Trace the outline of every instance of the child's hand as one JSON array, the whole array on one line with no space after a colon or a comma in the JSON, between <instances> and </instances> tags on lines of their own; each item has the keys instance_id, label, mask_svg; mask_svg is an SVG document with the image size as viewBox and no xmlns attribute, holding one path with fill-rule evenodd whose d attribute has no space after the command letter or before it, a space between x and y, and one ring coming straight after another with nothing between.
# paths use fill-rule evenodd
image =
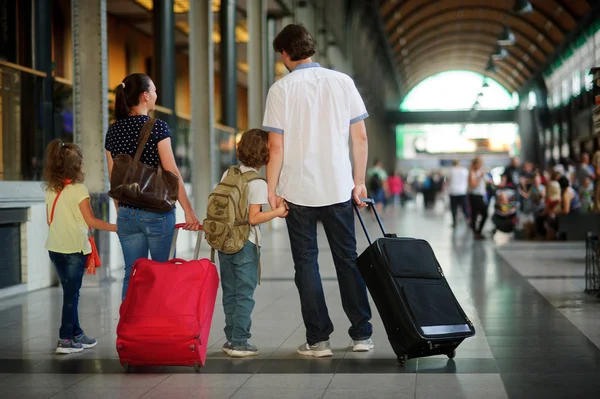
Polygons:
<instances>
[{"instance_id":1,"label":"child's hand","mask_svg":"<svg viewBox=\"0 0 600 399\"><path fill-rule=\"evenodd\" d=\"M278 216L283 216L288 210L285 200L281 200L281 201L278 207L276 208L278 212Z\"/></svg>"}]
</instances>

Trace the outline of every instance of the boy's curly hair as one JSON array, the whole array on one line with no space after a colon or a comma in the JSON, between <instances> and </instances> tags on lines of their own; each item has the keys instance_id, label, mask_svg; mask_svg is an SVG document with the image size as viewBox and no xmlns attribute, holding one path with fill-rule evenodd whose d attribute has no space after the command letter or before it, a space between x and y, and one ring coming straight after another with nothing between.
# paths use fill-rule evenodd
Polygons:
<instances>
[{"instance_id":1,"label":"boy's curly hair","mask_svg":"<svg viewBox=\"0 0 600 399\"><path fill-rule=\"evenodd\" d=\"M46 153L44 173L43 173L44 185L46 189L57 193L65 187L65 180L67 179L74 183L82 183L84 179L83 167L83 155L80 147L75 144L69 143L64 143L60 140L56 139L49 143Z\"/></svg>"},{"instance_id":2,"label":"boy's curly hair","mask_svg":"<svg viewBox=\"0 0 600 399\"><path fill-rule=\"evenodd\" d=\"M236 155L238 160L245 166L258 169L267 164L269 160L268 138L268 134L266 131L259 129L252 129L243 133L243 134L237 146L237 151Z\"/></svg>"}]
</instances>

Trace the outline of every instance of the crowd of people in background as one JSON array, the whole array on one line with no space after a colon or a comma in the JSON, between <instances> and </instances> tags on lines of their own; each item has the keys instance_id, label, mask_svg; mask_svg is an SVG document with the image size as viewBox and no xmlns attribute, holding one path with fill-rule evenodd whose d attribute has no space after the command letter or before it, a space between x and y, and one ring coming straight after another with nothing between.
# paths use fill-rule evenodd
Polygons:
<instances>
[{"instance_id":1,"label":"crowd of people in background","mask_svg":"<svg viewBox=\"0 0 600 399\"><path fill-rule=\"evenodd\" d=\"M558 220L561 215L571 215L600 211L600 207L594 202L595 182L600 179L600 168L596 169L591 163L589 154L583 152L577 161L562 159L556 164L545 169L537 167L531 162L525 161L522 165L518 157L512 158L509 164L505 167L499 184L494 183L492 175L484 166L482 158L476 157L465 167L458 161L454 161L451 168L444 175L438 171L429 172L419 181L415 179L409 183L408 175L403 175L397 170L388 175L380 161L376 160L368 174L369 192L375 201L380 213L386 205L402 206L418 192L422 193L424 209L432 209L440 197L447 195L452 219L452 227L456 228L461 212L465 222L473 232L474 239L479 240L485 239L483 232L491 212L493 226L491 230L493 235L496 231L514 234L516 239L541 239L552 240L558 238Z\"/></svg>"}]
</instances>

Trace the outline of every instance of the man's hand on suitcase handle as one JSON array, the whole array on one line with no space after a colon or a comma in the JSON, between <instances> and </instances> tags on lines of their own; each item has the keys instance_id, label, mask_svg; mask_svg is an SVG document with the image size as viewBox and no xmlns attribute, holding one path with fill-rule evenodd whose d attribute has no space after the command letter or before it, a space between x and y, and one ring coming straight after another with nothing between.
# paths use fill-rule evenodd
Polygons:
<instances>
[{"instance_id":1,"label":"man's hand on suitcase handle","mask_svg":"<svg viewBox=\"0 0 600 399\"><path fill-rule=\"evenodd\" d=\"M365 185L364 183L362 184L355 184L355 187L352 194L354 202L357 204L358 208L363 208L367 206L368 202L366 199L367 195L367 190Z\"/></svg>"},{"instance_id":2,"label":"man's hand on suitcase handle","mask_svg":"<svg viewBox=\"0 0 600 399\"><path fill-rule=\"evenodd\" d=\"M185 223L179 223L175 225L175 229L179 229L190 230L185 227L187 227L187 224ZM203 230L203 226L200 224L198 224L196 229L191 230L189 231L201 231Z\"/></svg>"}]
</instances>

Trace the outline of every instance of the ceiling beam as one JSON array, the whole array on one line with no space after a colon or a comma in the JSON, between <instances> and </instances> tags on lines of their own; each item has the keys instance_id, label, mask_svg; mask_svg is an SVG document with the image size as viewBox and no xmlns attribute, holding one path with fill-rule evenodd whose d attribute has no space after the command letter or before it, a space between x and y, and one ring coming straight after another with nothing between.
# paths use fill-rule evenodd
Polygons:
<instances>
[{"instance_id":1,"label":"ceiling beam","mask_svg":"<svg viewBox=\"0 0 600 399\"><path fill-rule=\"evenodd\" d=\"M455 124L478 123L514 123L516 120L516 110L479 110L474 116L470 110L438 111L409 111L391 110L387 112L386 119L388 124L396 125L403 124Z\"/></svg>"},{"instance_id":2,"label":"ceiling beam","mask_svg":"<svg viewBox=\"0 0 600 399\"><path fill-rule=\"evenodd\" d=\"M444 39L465 39L466 42L470 41L473 37L480 36L488 37L497 40L497 34L489 31L471 30L456 30L455 28L449 31L442 30L436 31L431 31L419 37L417 41L414 41L408 44L406 48L410 54L413 53L412 48L420 48L428 43L438 40L438 38ZM530 60L532 60L535 66L538 67L542 65L546 58L544 54L538 51L532 52L535 54L540 53L544 59L539 60L533 56L529 49L521 44L519 40L516 40L515 43L509 46L502 46L506 48L518 48L524 55L528 55Z\"/></svg>"},{"instance_id":3,"label":"ceiling beam","mask_svg":"<svg viewBox=\"0 0 600 399\"><path fill-rule=\"evenodd\" d=\"M408 65L415 63L422 58L422 56L433 53L432 50L443 49L447 49L451 50L454 49L469 48L472 46L488 49L490 57L497 47L497 44L477 39L472 39L467 42L459 42L453 41L449 42L443 38L436 42L431 42L428 46L418 50L418 52L411 54L410 53L404 58L410 61ZM528 65L522 62L521 57L511 52L509 48L505 48L508 52L509 56L505 59L515 60L517 62L511 64L516 68L518 68L518 64L522 63L522 68L526 71L528 75L532 75L534 73Z\"/></svg>"}]
</instances>

